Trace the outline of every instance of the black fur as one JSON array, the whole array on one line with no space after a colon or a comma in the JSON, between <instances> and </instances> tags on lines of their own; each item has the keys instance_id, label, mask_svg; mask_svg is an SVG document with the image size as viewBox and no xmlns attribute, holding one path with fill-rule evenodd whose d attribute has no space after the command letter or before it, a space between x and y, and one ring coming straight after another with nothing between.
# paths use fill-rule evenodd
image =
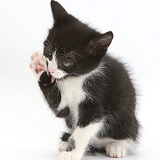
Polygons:
<instances>
[{"instance_id":1,"label":"black fur","mask_svg":"<svg viewBox=\"0 0 160 160\"><path fill-rule=\"evenodd\" d=\"M103 68L104 73L103 75L97 74L94 77L87 79L84 85L84 90L87 90L88 93L93 96L94 102L98 108L98 110L94 109L96 112L96 116L99 112L99 115L103 114L103 117L106 116L104 125L103 130L99 132L97 136L101 138L108 137L115 139L123 139L130 138L134 140L136 140L138 134L138 130L139 124L136 118L135 111L136 99L136 95L135 90L127 72L123 64L112 58L108 55L107 55L102 59L102 63L104 63L104 70ZM92 118L89 116L91 116L90 112L86 112L85 114L86 116Z\"/></svg>"},{"instance_id":2,"label":"black fur","mask_svg":"<svg viewBox=\"0 0 160 160\"><path fill-rule=\"evenodd\" d=\"M65 107L64 109L60 110L58 114L56 116L60 118L67 117L69 115L70 111L69 107Z\"/></svg>"},{"instance_id":3,"label":"black fur","mask_svg":"<svg viewBox=\"0 0 160 160\"><path fill-rule=\"evenodd\" d=\"M113 32L107 32L103 34L91 28L71 15L57 2L51 0L51 6L54 19L54 25L52 29L50 29L47 38L44 43L44 55L50 59L52 59L52 53L56 50L58 62L58 68L65 71L67 74L66 78L73 76L80 76L90 72L97 68L101 62L102 67L101 71L88 78L84 83L83 89L88 95L84 101L79 104L79 117L77 126L84 127L92 123L102 120L104 120L102 130L98 131L97 137L102 138L108 137L119 140L130 138L136 142L138 135L139 123L136 117L136 93L133 84L126 68L121 62L107 54L106 53L109 46L113 38ZM72 114L69 110L69 106L62 110L58 113L57 109L61 99L61 94L55 82L62 79L57 80L52 84L50 84L50 78L45 72L41 77L39 84L42 91L49 105L58 117L65 117L66 124L69 128L73 128L73 123L74 119ZM71 68L65 68L63 65L64 58L68 58L76 61ZM52 47L48 50L46 50L48 41L51 43Z\"/></svg>"},{"instance_id":4,"label":"black fur","mask_svg":"<svg viewBox=\"0 0 160 160\"><path fill-rule=\"evenodd\" d=\"M71 151L75 149L76 147L76 145L74 139L71 137L69 140L69 145L66 151Z\"/></svg>"},{"instance_id":5,"label":"black fur","mask_svg":"<svg viewBox=\"0 0 160 160\"><path fill-rule=\"evenodd\" d=\"M92 123L94 122L98 122L104 117L103 110L100 109L99 104L100 103L97 103L96 99L92 99L92 97L87 97L79 106L79 119L77 125L81 127L84 127L88 125L92 122ZM94 86L95 85L91 86L94 87Z\"/></svg>"},{"instance_id":6,"label":"black fur","mask_svg":"<svg viewBox=\"0 0 160 160\"><path fill-rule=\"evenodd\" d=\"M104 147L100 148L97 148L91 145L88 145L86 151L86 152L90 152L90 153L94 154L95 152L106 153L106 149Z\"/></svg>"},{"instance_id":7,"label":"black fur","mask_svg":"<svg viewBox=\"0 0 160 160\"><path fill-rule=\"evenodd\" d=\"M39 82L38 82L41 89L45 98L47 101L50 107L54 112L57 116L58 112L58 110L57 109L59 104L61 100L61 95L59 90L56 84L56 82L52 83L51 82L51 76L46 73L48 72L43 72L41 76Z\"/></svg>"},{"instance_id":8,"label":"black fur","mask_svg":"<svg viewBox=\"0 0 160 160\"><path fill-rule=\"evenodd\" d=\"M61 138L62 141L68 141L68 140L71 135L71 134L64 132Z\"/></svg>"}]
</instances>

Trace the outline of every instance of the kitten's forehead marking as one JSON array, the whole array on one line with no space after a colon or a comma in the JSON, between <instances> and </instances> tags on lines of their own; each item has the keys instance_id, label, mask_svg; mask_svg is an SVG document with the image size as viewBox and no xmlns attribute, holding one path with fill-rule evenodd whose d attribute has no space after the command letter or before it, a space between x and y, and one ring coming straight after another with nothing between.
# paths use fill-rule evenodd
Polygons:
<instances>
[{"instance_id":1,"label":"kitten's forehead marking","mask_svg":"<svg viewBox=\"0 0 160 160\"><path fill-rule=\"evenodd\" d=\"M48 57L46 57L46 59L48 63L52 62L54 58L56 61L56 50L52 52L52 59L50 61Z\"/></svg>"},{"instance_id":2,"label":"kitten's forehead marking","mask_svg":"<svg viewBox=\"0 0 160 160\"><path fill-rule=\"evenodd\" d=\"M55 50L52 54L52 60L50 60L47 58L46 57L48 64L48 69L51 70L56 70L58 65L57 64L56 56L56 52Z\"/></svg>"}]
</instances>

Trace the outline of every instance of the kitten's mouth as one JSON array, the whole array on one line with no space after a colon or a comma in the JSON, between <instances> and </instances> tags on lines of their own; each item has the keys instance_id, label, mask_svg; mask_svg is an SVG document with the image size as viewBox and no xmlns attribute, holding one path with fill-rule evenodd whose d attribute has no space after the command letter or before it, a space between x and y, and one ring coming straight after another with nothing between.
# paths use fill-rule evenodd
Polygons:
<instances>
[{"instance_id":1,"label":"kitten's mouth","mask_svg":"<svg viewBox=\"0 0 160 160\"><path fill-rule=\"evenodd\" d=\"M51 82L52 84L55 80L55 79L52 75L51 77Z\"/></svg>"}]
</instances>

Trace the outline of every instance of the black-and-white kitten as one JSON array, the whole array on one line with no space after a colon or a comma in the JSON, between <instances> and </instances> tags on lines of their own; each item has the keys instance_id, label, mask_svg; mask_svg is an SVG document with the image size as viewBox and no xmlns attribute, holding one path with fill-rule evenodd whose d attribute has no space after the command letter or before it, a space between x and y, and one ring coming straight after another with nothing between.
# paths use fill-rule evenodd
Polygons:
<instances>
[{"instance_id":1,"label":"black-and-white kitten","mask_svg":"<svg viewBox=\"0 0 160 160\"><path fill-rule=\"evenodd\" d=\"M111 157L124 157L132 142L137 142L139 123L136 118L135 110L136 100L136 95L135 90L128 73L123 64L111 57L106 52L113 38L113 34L111 31L103 34L91 28L87 25L81 22L73 16L67 13L67 12L57 1L51 1L51 7L54 20L54 24L52 29L50 29L47 38L44 42L44 53L43 55L36 53L31 56L31 62L30 66L38 79L39 85L50 107L55 113L56 117L64 118L68 130L63 134L60 149L61 153L58 160L80 160L84 154L86 150L104 150Z\"/></svg>"}]
</instances>

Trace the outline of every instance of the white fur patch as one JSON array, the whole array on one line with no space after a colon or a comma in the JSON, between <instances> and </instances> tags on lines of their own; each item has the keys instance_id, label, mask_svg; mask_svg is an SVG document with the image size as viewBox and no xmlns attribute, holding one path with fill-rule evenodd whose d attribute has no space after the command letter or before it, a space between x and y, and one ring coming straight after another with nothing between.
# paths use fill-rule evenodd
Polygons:
<instances>
[{"instance_id":1,"label":"white fur patch","mask_svg":"<svg viewBox=\"0 0 160 160\"><path fill-rule=\"evenodd\" d=\"M57 64L55 56L55 53L53 53L53 56L51 61L47 58L46 57L48 64L48 68L49 72L54 72L57 68Z\"/></svg>"},{"instance_id":2,"label":"white fur patch","mask_svg":"<svg viewBox=\"0 0 160 160\"><path fill-rule=\"evenodd\" d=\"M77 122L78 114L78 106L80 103L80 102L84 100L86 96L86 94L82 88L84 80L84 77L82 76L80 77L68 77L67 79L59 81L57 81L58 88L60 89L61 95L61 101L59 105L58 110L60 110L68 106L74 117L75 123Z\"/></svg>"},{"instance_id":3,"label":"white fur patch","mask_svg":"<svg viewBox=\"0 0 160 160\"><path fill-rule=\"evenodd\" d=\"M51 61L47 58L46 57L48 64L48 70L53 77L56 78L61 78L65 76L67 74L63 71L58 69L57 66L58 66L57 63L56 56L55 55L57 54L53 53L53 56Z\"/></svg>"}]
</instances>

